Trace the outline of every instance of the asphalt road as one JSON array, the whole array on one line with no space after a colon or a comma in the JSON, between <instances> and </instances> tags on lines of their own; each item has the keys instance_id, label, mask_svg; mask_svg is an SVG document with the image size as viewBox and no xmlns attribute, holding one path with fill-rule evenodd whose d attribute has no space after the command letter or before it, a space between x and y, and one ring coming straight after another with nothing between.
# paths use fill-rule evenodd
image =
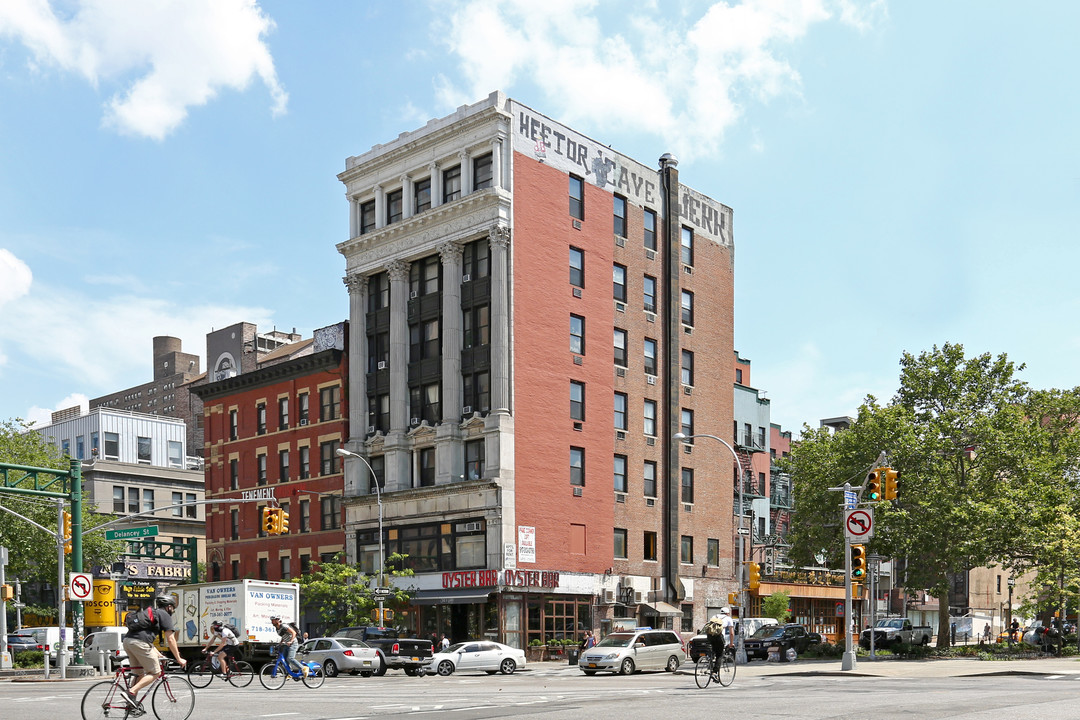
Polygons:
<instances>
[{"instance_id":1,"label":"asphalt road","mask_svg":"<svg viewBox=\"0 0 1080 720\"><path fill-rule=\"evenodd\" d=\"M193 720L292 720L349 720L435 716L465 720L538 716L598 720L645 718L710 718L717 717L802 719L893 718L1007 718L1011 720L1080 718L1080 674L1008 675L969 677L889 677L771 674L756 669L736 677L733 686L697 689L688 662L678 674L640 673L628 677L604 675L586 678L573 668L547 667L508 676L478 674L415 678L392 672L381 678L342 677L330 679L317 691L291 681L279 691L267 691L256 681L247 689L237 689L217 680L208 688L198 691ZM52 720L56 718L79 718L81 697L93 680L70 680L50 683L0 682L0 715L19 720Z\"/></svg>"}]
</instances>

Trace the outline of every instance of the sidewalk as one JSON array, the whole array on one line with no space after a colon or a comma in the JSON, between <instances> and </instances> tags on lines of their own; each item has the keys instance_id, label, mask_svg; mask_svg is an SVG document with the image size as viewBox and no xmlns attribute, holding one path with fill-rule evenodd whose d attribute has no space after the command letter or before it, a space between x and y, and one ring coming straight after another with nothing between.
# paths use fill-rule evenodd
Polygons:
<instances>
[{"instance_id":1,"label":"sidewalk","mask_svg":"<svg viewBox=\"0 0 1080 720\"><path fill-rule=\"evenodd\" d=\"M1047 657L1046 658L1009 660L983 660L964 658L921 659L917 660L891 659L870 660L866 658L857 658L854 670L842 671L840 660L799 660L789 663L770 663L755 661L738 667L738 673L747 676L785 675L908 678L947 677L967 677L1005 675L1074 675L1080 677L1080 659L1074 657L1066 658Z\"/></svg>"}]
</instances>

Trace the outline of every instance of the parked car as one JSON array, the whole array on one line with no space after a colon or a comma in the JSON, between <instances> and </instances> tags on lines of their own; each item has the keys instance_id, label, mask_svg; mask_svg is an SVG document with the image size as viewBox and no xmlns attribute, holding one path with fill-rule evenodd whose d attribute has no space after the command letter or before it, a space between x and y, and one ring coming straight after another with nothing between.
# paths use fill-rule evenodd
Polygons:
<instances>
[{"instance_id":1,"label":"parked car","mask_svg":"<svg viewBox=\"0 0 1080 720\"><path fill-rule=\"evenodd\" d=\"M8 650L11 654L12 658L23 652L34 651L44 652L44 645L37 640L33 635L16 633L7 635L7 642Z\"/></svg>"},{"instance_id":2,"label":"parked car","mask_svg":"<svg viewBox=\"0 0 1080 720\"><path fill-rule=\"evenodd\" d=\"M128 664L122 641L127 632L127 627L107 627L100 631L88 634L84 640L83 658L86 663L94 667L99 667L103 655L109 659L108 669L114 671L119 667Z\"/></svg>"},{"instance_id":3,"label":"parked car","mask_svg":"<svg viewBox=\"0 0 1080 720\"><path fill-rule=\"evenodd\" d=\"M311 638L300 645L298 652L305 661L313 661L319 663L327 677L335 677L341 672L348 672L354 675L359 674L365 678L376 674L382 665L379 652L365 642L348 637Z\"/></svg>"},{"instance_id":4,"label":"parked car","mask_svg":"<svg viewBox=\"0 0 1080 720\"><path fill-rule=\"evenodd\" d=\"M771 648L778 648L781 660L786 659L786 651L791 647L799 654L804 653L810 646L822 643L822 637L816 633L808 633L802 625L796 624L779 625L763 627L744 641L744 646L748 660L756 658L767 659Z\"/></svg>"},{"instance_id":5,"label":"parked car","mask_svg":"<svg viewBox=\"0 0 1080 720\"><path fill-rule=\"evenodd\" d=\"M587 675L595 675L599 670L628 675L638 670L655 669L674 673L678 670L685 655L680 637L672 630L655 630L648 628L640 628L632 631L612 633L605 637L593 647L582 652L579 657L578 667Z\"/></svg>"},{"instance_id":6,"label":"parked car","mask_svg":"<svg viewBox=\"0 0 1080 720\"><path fill-rule=\"evenodd\" d=\"M861 632L859 642L860 646L866 649L870 649L870 636L873 631L875 648L885 648L903 644L926 645L932 640L933 630L930 626L913 626L908 618L881 618L875 625L872 631L868 628Z\"/></svg>"},{"instance_id":7,"label":"parked car","mask_svg":"<svg viewBox=\"0 0 1080 720\"><path fill-rule=\"evenodd\" d=\"M747 636L751 635L764 626L774 626L779 624L775 618L767 617L749 617L742 620L735 619L736 625L736 632L738 634L740 622L742 631ZM708 651L710 644L707 636L699 633L692 638L687 645L687 651L692 661L696 663L698 659Z\"/></svg>"},{"instance_id":8,"label":"parked car","mask_svg":"<svg viewBox=\"0 0 1080 720\"><path fill-rule=\"evenodd\" d=\"M459 671L484 671L491 675L497 672L509 675L525 665L526 661L524 651L497 642L474 640L454 644L433 654L427 672L446 676Z\"/></svg>"},{"instance_id":9,"label":"parked car","mask_svg":"<svg viewBox=\"0 0 1080 720\"><path fill-rule=\"evenodd\" d=\"M334 633L332 637L347 637L362 641L379 651L381 664L374 674L384 675L388 669L401 669L408 675L424 675L432 655L432 643L428 640L401 637L398 631L392 628L367 626L343 627Z\"/></svg>"},{"instance_id":10,"label":"parked car","mask_svg":"<svg viewBox=\"0 0 1080 720\"><path fill-rule=\"evenodd\" d=\"M61 628L54 626L24 628L20 630L20 634L32 635L38 642L44 646L44 651L49 659L50 664L56 666L58 662L58 656ZM67 626L64 630L64 642L69 663L72 657L73 646L72 641L74 634L73 628Z\"/></svg>"}]
</instances>

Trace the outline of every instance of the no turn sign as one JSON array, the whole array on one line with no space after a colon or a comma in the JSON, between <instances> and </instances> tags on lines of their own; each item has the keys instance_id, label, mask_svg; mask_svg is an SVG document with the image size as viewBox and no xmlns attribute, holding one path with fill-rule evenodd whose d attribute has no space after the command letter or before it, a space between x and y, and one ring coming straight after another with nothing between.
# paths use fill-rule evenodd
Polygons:
<instances>
[{"instance_id":1,"label":"no turn sign","mask_svg":"<svg viewBox=\"0 0 1080 720\"><path fill-rule=\"evenodd\" d=\"M871 539L873 536L873 517L872 510L868 509L855 509L846 511L845 516L845 531L847 539L852 542L858 542Z\"/></svg>"},{"instance_id":2,"label":"no turn sign","mask_svg":"<svg viewBox=\"0 0 1080 720\"><path fill-rule=\"evenodd\" d=\"M72 601L87 601L92 598L93 590L93 578L91 574L87 573L70 573L69 578L69 596Z\"/></svg>"}]
</instances>

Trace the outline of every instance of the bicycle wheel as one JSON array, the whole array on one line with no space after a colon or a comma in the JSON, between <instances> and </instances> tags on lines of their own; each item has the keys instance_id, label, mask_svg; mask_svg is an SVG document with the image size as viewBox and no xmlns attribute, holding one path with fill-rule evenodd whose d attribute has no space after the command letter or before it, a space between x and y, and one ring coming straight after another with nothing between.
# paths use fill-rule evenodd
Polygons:
<instances>
[{"instance_id":1,"label":"bicycle wheel","mask_svg":"<svg viewBox=\"0 0 1080 720\"><path fill-rule=\"evenodd\" d=\"M271 663L263 666L260 672L259 677L261 683L266 689L273 690L280 689L286 681L287 676L286 671L278 666L277 663Z\"/></svg>"},{"instance_id":2,"label":"bicycle wheel","mask_svg":"<svg viewBox=\"0 0 1080 720\"><path fill-rule=\"evenodd\" d=\"M84 694L81 705L81 712L83 720L103 720L107 718L122 718L126 715L128 704L123 692L118 689L114 681L101 681L91 686Z\"/></svg>"},{"instance_id":3,"label":"bicycle wheel","mask_svg":"<svg viewBox=\"0 0 1080 720\"><path fill-rule=\"evenodd\" d=\"M234 687L247 687L252 681L254 677L254 670L251 664L245 661L236 661L236 667L231 670L228 680Z\"/></svg>"},{"instance_id":4,"label":"bicycle wheel","mask_svg":"<svg viewBox=\"0 0 1080 720\"><path fill-rule=\"evenodd\" d=\"M310 688L318 688L322 686L325 680L325 676L323 670L321 668L310 670L308 676L303 678L303 683Z\"/></svg>"},{"instance_id":5,"label":"bicycle wheel","mask_svg":"<svg viewBox=\"0 0 1080 720\"><path fill-rule=\"evenodd\" d=\"M735 677L736 671L736 664L734 658L731 654L725 652L721 658L719 671L717 677L717 681L724 687L731 685Z\"/></svg>"},{"instance_id":6,"label":"bicycle wheel","mask_svg":"<svg viewBox=\"0 0 1080 720\"><path fill-rule=\"evenodd\" d=\"M213 670L209 660L203 660L198 662L190 664L186 673L188 681L192 686L200 689L208 686L213 681Z\"/></svg>"},{"instance_id":7,"label":"bicycle wheel","mask_svg":"<svg viewBox=\"0 0 1080 720\"><path fill-rule=\"evenodd\" d=\"M177 675L163 677L153 692L151 704L154 713L158 720L186 720L192 714L195 704L195 693L190 683L184 677Z\"/></svg>"},{"instance_id":8,"label":"bicycle wheel","mask_svg":"<svg viewBox=\"0 0 1080 720\"><path fill-rule=\"evenodd\" d=\"M709 654L699 656L699 658L695 666L695 681L698 687L703 689L707 687L712 680L712 656Z\"/></svg>"}]
</instances>

